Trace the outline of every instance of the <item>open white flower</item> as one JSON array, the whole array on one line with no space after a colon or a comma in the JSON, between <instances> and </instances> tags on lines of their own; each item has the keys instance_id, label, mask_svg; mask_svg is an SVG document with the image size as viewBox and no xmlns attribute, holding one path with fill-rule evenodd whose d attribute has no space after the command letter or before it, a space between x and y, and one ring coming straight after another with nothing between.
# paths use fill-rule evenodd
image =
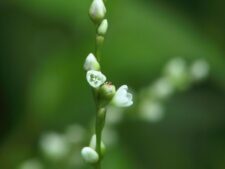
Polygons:
<instances>
[{"instance_id":1,"label":"open white flower","mask_svg":"<svg viewBox=\"0 0 225 169\"><path fill-rule=\"evenodd\" d=\"M132 98L133 100L133 97L131 93L128 93L128 86L126 85L122 85L116 92L116 93L113 98L112 101L112 102L115 106L122 107L128 107L132 105L133 103Z\"/></svg>"},{"instance_id":2,"label":"open white flower","mask_svg":"<svg viewBox=\"0 0 225 169\"><path fill-rule=\"evenodd\" d=\"M84 64L84 68L86 71L91 70L99 70L100 69L100 65L95 56L91 53L87 56L87 57Z\"/></svg>"},{"instance_id":3,"label":"open white flower","mask_svg":"<svg viewBox=\"0 0 225 169\"><path fill-rule=\"evenodd\" d=\"M102 20L105 16L106 12L106 8L104 4L103 0L93 0L93 1L89 10L89 14L91 18L94 22L98 22Z\"/></svg>"},{"instance_id":4,"label":"open white flower","mask_svg":"<svg viewBox=\"0 0 225 169\"><path fill-rule=\"evenodd\" d=\"M89 70L86 75L86 78L88 82L90 85L91 86L95 88L97 88L101 86L106 80L106 76L99 71L91 70Z\"/></svg>"},{"instance_id":5,"label":"open white flower","mask_svg":"<svg viewBox=\"0 0 225 169\"><path fill-rule=\"evenodd\" d=\"M82 156L85 161L86 162L92 164L96 163L99 159L99 156L97 152L93 149L89 147L85 147L81 150L81 154Z\"/></svg>"}]
</instances>

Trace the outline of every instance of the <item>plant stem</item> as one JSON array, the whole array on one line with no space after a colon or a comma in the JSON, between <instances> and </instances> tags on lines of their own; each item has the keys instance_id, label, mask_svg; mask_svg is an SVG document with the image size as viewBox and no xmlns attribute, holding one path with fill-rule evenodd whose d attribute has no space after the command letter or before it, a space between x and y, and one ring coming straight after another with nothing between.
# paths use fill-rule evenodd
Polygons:
<instances>
[{"instance_id":1,"label":"plant stem","mask_svg":"<svg viewBox=\"0 0 225 169\"><path fill-rule=\"evenodd\" d=\"M96 34L95 49L95 55L97 58L98 62L100 62L101 53L104 41L104 37L100 35L99 36L96 29Z\"/></svg>"},{"instance_id":2,"label":"plant stem","mask_svg":"<svg viewBox=\"0 0 225 169\"><path fill-rule=\"evenodd\" d=\"M100 106L96 114L96 129L95 127L96 133L96 150L99 155L99 160L97 164L96 165L96 169L101 169L101 161L103 157L103 153L101 149L101 145L102 133L104 127L106 114L106 108L102 108Z\"/></svg>"},{"instance_id":3,"label":"plant stem","mask_svg":"<svg viewBox=\"0 0 225 169\"><path fill-rule=\"evenodd\" d=\"M96 140L96 150L99 156L99 161L96 163L95 168L96 169L101 169L101 163L103 156L103 154L101 148L102 137L102 133L105 123L106 112L106 108L105 107L101 105L101 101L99 97L99 93L98 92L94 95L96 102L97 109L96 116L96 122L95 126ZM98 35L97 30L96 28L96 34L95 51L95 55L97 58L98 62L100 62L100 60L101 52L104 40L104 37Z\"/></svg>"}]
</instances>

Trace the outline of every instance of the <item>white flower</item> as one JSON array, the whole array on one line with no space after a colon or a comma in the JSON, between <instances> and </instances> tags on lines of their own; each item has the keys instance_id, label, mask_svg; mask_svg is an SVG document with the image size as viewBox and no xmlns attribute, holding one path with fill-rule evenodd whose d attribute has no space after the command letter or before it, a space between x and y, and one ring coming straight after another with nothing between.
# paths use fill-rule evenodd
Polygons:
<instances>
[{"instance_id":1,"label":"white flower","mask_svg":"<svg viewBox=\"0 0 225 169\"><path fill-rule=\"evenodd\" d=\"M95 88L97 88L101 86L106 80L106 79L105 75L100 72L101 71L89 70L86 75L86 78L88 82L90 85L91 86Z\"/></svg>"},{"instance_id":2,"label":"white flower","mask_svg":"<svg viewBox=\"0 0 225 169\"><path fill-rule=\"evenodd\" d=\"M99 70L100 69L100 65L97 60L95 56L91 53L87 56L87 57L84 64L84 68L86 71L91 70Z\"/></svg>"},{"instance_id":3,"label":"white flower","mask_svg":"<svg viewBox=\"0 0 225 169\"><path fill-rule=\"evenodd\" d=\"M112 100L112 102L115 106L122 107L128 107L132 105L133 103L132 99L133 97L131 93L128 93L128 86L126 85L121 86L118 90L117 90L115 95L114 96Z\"/></svg>"},{"instance_id":4,"label":"white flower","mask_svg":"<svg viewBox=\"0 0 225 169\"><path fill-rule=\"evenodd\" d=\"M81 150L81 154L83 158L85 161L86 162L92 164L96 163L99 159L99 156L97 152L91 148L89 147L85 147Z\"/></svg>"},{"instance_id":5,"label":"white flower","mask_svg":"<svg viewBox=\"0 0 225 169\"><path fill-rule=\"evenodd\" d=\"M193 80L201 80L208 76L209 72L209 64L204 60L198 60L194 62L190 69L190 72L192 76Z\"/></svg>"},{"instance_id":6,"label":"white flower","mask_svg":"<svg viewBox=\"0 0 225 169\"><path fill-rule=\"evenodd\" d=\"M44 154L49 158L53 160L58 160L63 158L68 154L69 150L69 146L66 141L64 137L64 136L61 135L56 133L49 133L42 136L40 144L41 149Z\"/></svg>"},{"instance_id":7,"label":"white flower","mask_svg":"<svg viewBox=\"0 0 225 169\"><path fill-rule=\"evenodd\" d=\"M94 22L98 22L102 20L105 16L106 12L106 8L104 4L103 0L93 0L93 1L89 10L89 14L91 18Z\"/></svg>"},{"instance_id":8,"label":"white flower","mask_svg":"<svg viewBox=\"0 0 225 169\"><path fill-rule=\"evenodd\" d=\"M108 23L107 19L104 19L101 23L99 27L98 28L98 34L103 35L105 35L108 29Z\"/></svg>"}]
</instances>

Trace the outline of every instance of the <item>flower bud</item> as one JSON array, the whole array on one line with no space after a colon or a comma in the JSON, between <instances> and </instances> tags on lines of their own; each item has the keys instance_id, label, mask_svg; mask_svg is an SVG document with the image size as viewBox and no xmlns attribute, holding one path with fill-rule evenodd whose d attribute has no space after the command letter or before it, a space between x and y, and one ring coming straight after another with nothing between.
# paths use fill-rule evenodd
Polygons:
<instances>
[{"instance_id":1,"label":"flower bud","mask_svg":"<svg viewBox=\"0 0 225 169\"><path fill-rule=\"evenodd\" d=\"M84 68L86 71L91 70L100 70L100 65L95 56L94 56L91 52L87 57L84 64Z\"/></svg>"},{"instance_id":2,"label":"flower bud","mask_svg":"<svg viewBox=\"0 0 225 169\"><path fill-rule=\"evenodd\" d=\"M91 18L94 23L98 23L102 21L104 19L106 12L106 8L104 4L103 0L93 0L93 1L89 10L89 14Z\"/></svg>"},{"instance_id":3,"label":"flower bud","mask_svg":"<svg viewBox=\"0 0 225 169\"><path fill-rule=\"evenodd\" d=\"M89 146L94 149L96 150L96 135L93 135L90 142ZM106 150L105 144L102 142L101 143L101 150L102 154L104 154Z\"/></svg>"},{"instance_id":4,"label":"flower bud","mask_svg":"<svg viewBox=\"0 0 225 169\"><path fill-rule=\"evenodd\" d=\"M100 93L102 98L107 100L111 100L115 94L116 93L116 89L115 86L110 83L106 83L102 85L100 89Z\"/></svg>"},{"instance_id":5,"label":"flower bud","mask_svg":"<svg viewBox=\"0 0 225 169\"><path fill-rule=\"evenodd\" d=\"M101 23L99 27L98 28L98 34L104 36L106 33L108 29L108 20L106 19L104 19Z\"/></svg>"},{"instance_id":6,"label":"flower bud","mask_svg":"<svg viewBox=\"0 0 225 169\"><path fill-rule=\"evenodd\" d=\"M81 154L83 158L85 161L86 162L90 164L94 164L94 163L98 162L99 158L99 156L97 152L91 148L89 147L85 147L81 150Z\"/></svg>"}]
</instances>

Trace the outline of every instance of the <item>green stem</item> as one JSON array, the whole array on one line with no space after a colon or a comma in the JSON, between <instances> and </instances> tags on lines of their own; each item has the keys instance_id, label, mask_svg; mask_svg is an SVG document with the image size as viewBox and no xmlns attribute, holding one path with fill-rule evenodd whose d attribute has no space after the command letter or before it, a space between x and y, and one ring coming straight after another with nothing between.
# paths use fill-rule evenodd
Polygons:
<instances>
[{"instance_id":1,"label":"green stem","mask_svg":"<svg viewBox=\"0 0 225 169\"><path fill-rule=\"evenodd\" d=\"M102 133L105 123L106 112L106 108L105 107L101 105L101 100L100 100L98 91L97 90L94 96L96 101L97 110L96 115L95 134L96 132L96 150L99 156L99 160L94 167L96 168L94 169L101 169L101 163L103 156L103 152L102 154L101 147ZM104 40L104 37L99 35L98 36L97 29L96 30L96 36L95 51L95 55L98 61L99 62L100 62L101 52Z\"/></svg>"},{"instance_id":2,"label":"green stem","mask_svg":"<svg viewBox=\"0 0 225 169\"><path fill-rule=\"evenodd\" d=\"M96 165L96 169L101 169L101 162L103 157L103 153L101 149L102 132L105 124L106 110L106 108L102 108L100 106L96 114L96 128L95 126L96 134L96 150L99 156L99 160L97 164Z\"/></svg>"},{"instance_id":3,"label":"green stem","mask_svg":"<svg viewBox=\"0 0 225 169\"><path fill-rule=\"evenodd\" d=\"M95 49L95 54L98 61L99 62L100 62L101 54L102 49L104 41L104 37L100 35L99 36L96 32L96 36Z\"/></svg>"}]
</instances>

